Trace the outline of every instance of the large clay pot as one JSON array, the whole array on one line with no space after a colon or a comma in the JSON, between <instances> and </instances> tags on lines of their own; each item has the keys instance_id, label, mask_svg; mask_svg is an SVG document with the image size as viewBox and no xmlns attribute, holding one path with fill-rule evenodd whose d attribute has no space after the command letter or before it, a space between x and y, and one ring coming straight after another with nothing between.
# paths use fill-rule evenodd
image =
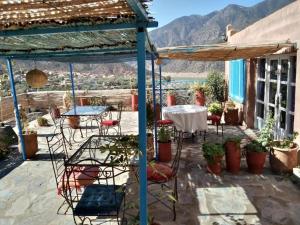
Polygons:
<instances>
[{"instance_id":1,"label":"large clay pot","mask_svg":"<svg viewBox=\"0 0 300 225\"><path fill-rule=\"evenodd\" d=\"M31 133L29 134L23 134L24 144L25 144L26 158L29 159L33 158L38 150L38 144L37 137L37 133ZM21 154L21 147L19 143L19 151Z\"/></svg>"},{"instance_id":2,"label":"large clay pot","mask_svg":"<svg viewBox=\"0 0 300 225\"><path fill-rule=\"evenodd\" d=\"M272 147L271 151L270 152L270 159L269 157L271 170L276 173L291 173L298 163L297 156L297 152L299 148L299 147L295 142L293 148L284 148Z\"/></svg>"},{"instance_id":3,"label":"large clay pot","mask_svg":"<svg viewBox=\"0 0 300 225\"><path fill-rule=\"evenodd\" d=\"M233 141L228 141L225 143L225 147L226 165L226 170L234 174L238 174L240 170L241 156L240 144Z\"/></svg>"},{"instance_id":4,"label":"large clay pot","mask_svg":"<svg viewBox=\"0 0 300 225\"><path fill-rule=\"evenodd\" d=\"M56 107L52 107L51 109L51 113L55 119L57 119L61 117L60 109Z\"/></svg>"},{"instance_id":5,"label":"large clay pot","mask_svg":"<svg viewBox=\"0 0 300 225\"><path fill-rule=\"evenodd\" d=\"M79 128L80 122L80 117L78 116L68 116L67 119L68 123L71 128L75 129Z\"/></svg>"},{"instance_id":6,"label":"large clay pot","mask_svg":"<svg viewBox=\"0 0 300 225\"><path fill-rule=\"evenodd\" d=\"M87 98L80 98L80 105L82 106L89 105L89 99Z\"/></svg>"},{"instance_id":7,"label":"large clay pot","mask_svg":"<svg viewBox=\"0 0 300 225\"><path fill-rule=\"evenodd\" d=\"M138 95L131 95L132 110L133 111L138 111Z\"/></svg>"},{"instance_id":8,"label":"large clay pot","mask_svg":"<svg viewBox=\"0 0 300 225\"><path fill-rule=\"evenodd\" d=\"M217 158L216 156L214 162L208 163L207 168L208 172L212 173L219 176L221 174L222 170L222 166L221 162L222 160L222 156L218 156Z\"/></svg>"},{"instance_id":9,"label":"large clay pot","mask_svg":"<svg viewBox=\"0 0 300 225\"><path fill-rule=\"evenodd\" d=\"M160 106L161 105L157 103L156 106L156 121L160 120L161 118Z\"/></svg>"},{"instance_id":10,"label":"large clay pot","mask_svg":"<svg viewBox=\"0 0 300 225\"><path fill-rule=\"evenodd\" d=\"M158 158L160 162L168 162L172 159L171 142L171 141L167 142L158 142L159 151Z\"/></svg>"},{"instance_id":11,"label":"large clay pot","mask_svg":"<svg viewBox=\"0 0 300 225\"><path fill-rule=\"evenodd\" d=\"M176 105L176 99L175 95L167 95L167 106L171 106Z\"/></svg>"},{"instance_id":12,"label":"large clay pot","mask_svg":"<svg viewBox=\"0 0 300 225\"><path fill-rule=\"evenodd\" d=\"M203 91L196 91L195 94L195 104L200 106L204 106L205 104L205 95Z\"/></svg>"},{"instance_id":13,"label":"large clay pot","mask_svg":"<svg viewBox=\"0 0 300 225\"><path fill-rule=\"evenodd\" d=\"M249 172L255 174L262 174L264 166L267 153L265 152L253 152L247 151L246 156L247 163Z\"/></svg>"},{"instance_id":14,"label":"large clay pot","mask_svg":"<svg viewBox=\"0 0 300 225\"><path fill-rule=\"evenodd\" d=\"M238 109L227 109L226 108L224 117L226 125L239 125L239 116Z\"/></svg>"}]
</instances>

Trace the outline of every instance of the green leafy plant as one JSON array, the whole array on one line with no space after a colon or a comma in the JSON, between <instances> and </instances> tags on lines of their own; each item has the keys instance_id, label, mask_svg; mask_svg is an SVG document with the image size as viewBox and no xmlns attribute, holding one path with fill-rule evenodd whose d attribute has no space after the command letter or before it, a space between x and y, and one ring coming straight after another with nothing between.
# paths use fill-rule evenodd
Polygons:
<instances>
[{"instance_id":1,"label":"green leafy plant","mask_svg":"<svg viewBox=\"0 0 300 225\"><path fill-rule=\"evenodd\" d=\"M207 92L207 88L206 85L199 82L194 82L190 87L191 91L195 92L193 93L197 92L197 91L206 93Z\"/></svg>"},{"instance_id":2,"label":"green leafy plant","mask_svg":"<svg viewBox=\"0 0 300 225\"><path fill-rule=\"evenodd\" d=\"M214 102L210 104L208 108L208 111L212 114L213 114L217 115L222 113L223 112L223 108L221 104L218 102Z\"/></svg>"},{"instance_id":3,"label":"green leafy plant","mask_svg":"<svg viewBox=\"0 0 300 225\"><path fill-rule=\"evenodd\" d=\"M158 135L158 141L164 143L168 143L171 139L170 131L167 129L163 127L162 126L159 130Z\"/></svg>"},{"instance_id":4,"label":"green leafy plant","mask_svg":"<svg viewBox=\"0 0 300 225\"><path fill-rule=\"evenodd\" d=\"M230 100L226 102L226 110L235 109L236 107L235 103L231 100Z\"/></svg>"},{"instance_id":5,"label":"green leafy plant","mask_svg":"<svg viewBox=\"0 0 300 225\"><path fill-rule=\"evenodd\" d=\"M258 142L264 147L268 149L271 145L274 139L274 127L275 121L272 115L270 114L269 114L265 122L264 126L260 132L259 137L258 135L257 142Z\"/></svg>"},{"instance_id":6,"label":"green leafy plant","mask_svg":"<svg viewBox=\"0 0 300 225\"><path fill-rule=\"evenodd\" d=\"M26 135L34 133L35 133L37 132L29 128L29 123L27 115L25 110L22 106L22 105L19 104L18 107L20 115L22 129L22 133Z\"/></svg>"},{"instance_id":7,"label":"green leafy plant","mask_svg":"<svg viewBox=\"0 0 300 225\"><path fill-rule=\"evenodd\" d=\"M266 147L262 146L262 144L256 140L253 140L245 146L246 150L250 152L256 152L258 153L262 152L266 152L268 151Z\"/></svg>"},{"instance_id":8,"label":"green leafy plant","mask_svg":"<svg viewBox=\"0 0 300 225\"><path fill-rule=\"evenodd\" d=\"M220 72L214 71L212 71L208 74L206 82L208 93L212 100L215 101L224 102L225 100L226 83L224 79L224 74Z\"/></svg>"},{"instance_id":9,"label":"green leafy plant","mask_svg":"<svg viewBox=\"0 0 300 225\"><path fill-rule=\"evenodd\" d=\"M39 126L48 126L49 124L47 119L43 117L41 117L41 116L37 118L37 122Z\"/></svg>"},{"instance_id":10,"label":"green leafy plant","mask_svg":"<svg viewBox=\"0 0 300 225\"><path fill-rule=\"evenodd\" d=\"M208 162L209 163L214 163L217 157L222 157L225 153L224 149L222 144L214 143L204 143L203 146L203 153L204 157Z\"/></svg>"},{"instance_id":11,"label":"green leafy plant","mask_svg":"<svg viewBox=\"0 0 300 225\"><path fill-rule=\"evenodd\" d=\"M294 140L295 142L295 140L299 134L298 132L293 132L293 134L288 137L283 139L284 140L278 141L274 141L272 144L272 146L285 149L286 148L293 148L295 145Z\"/></svg>"},{"instance_id":12,"label":"green leafy plant","mask_svg":"<svg viewBox=\"0 0 300 225\"><path fill-rule=\"evenodd\" d=\"M225 143L228 142L235 142L236 144L240 144L242 139L241 137L228 137L225 142Z\"/></svg>"}]
</instances>

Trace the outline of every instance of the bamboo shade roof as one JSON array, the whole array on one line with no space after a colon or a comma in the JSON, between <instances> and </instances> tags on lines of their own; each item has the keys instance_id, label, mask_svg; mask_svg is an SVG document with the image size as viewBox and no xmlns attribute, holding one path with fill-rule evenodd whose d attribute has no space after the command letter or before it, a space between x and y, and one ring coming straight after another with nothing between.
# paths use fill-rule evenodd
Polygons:
<instances>
[{"instance_id":1,"label":"bamboo shade roof","mask_svg":"<svg viewBox=\"0 0 300 225\"><path fill-rule=\"evenodd\" d=\"M239 44L235 45L225 44L205 45L199 46L185 46L162 48L158 49L159 59L187 60L194 61L224 61L238 59L244 59L255 58L263 56L272 54L286 47L293 47L293 44L288 42L283 42L281 43L253 44Z\"/></svg>"},{"instance_id":2,"label":"bamboo shade roof","mask_svg":"<svg viewBox=\"0 0 300 225\"><path fill-rule=\"evenodd\" d=\"M0 0L0 30L8 30L33 27L37 26L70 24L79 23L97 23L114 22L114 23L130 21L135 19L136 15L126 0ZM147 14L148 16L148 3L152 0L139 0L139 2Z\"/></svg>"}]
</instances>

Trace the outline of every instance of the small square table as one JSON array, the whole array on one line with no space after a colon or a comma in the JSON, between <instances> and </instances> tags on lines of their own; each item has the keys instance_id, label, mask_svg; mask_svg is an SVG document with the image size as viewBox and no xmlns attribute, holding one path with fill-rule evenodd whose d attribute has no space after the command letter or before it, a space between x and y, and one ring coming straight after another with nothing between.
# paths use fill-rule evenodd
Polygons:
<instances>
[{"instance_id":1,"label":"small square table","mask_svg":"<svg viewBox=\"0 0 300 225\"><path fill-rule=\"evenodd\" d=\"M96 116L100 115L106 111L107 111L108 107L106 106L75 106L75 107L68 111L62 114L61 116Z\"/></svg>"}]
</instances>

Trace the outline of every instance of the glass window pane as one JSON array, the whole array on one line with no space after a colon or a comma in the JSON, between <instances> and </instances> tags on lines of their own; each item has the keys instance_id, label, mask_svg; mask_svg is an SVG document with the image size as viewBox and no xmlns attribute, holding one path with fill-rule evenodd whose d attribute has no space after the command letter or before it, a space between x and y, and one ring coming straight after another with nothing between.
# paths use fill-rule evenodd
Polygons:
<instances>
[{"instance_id":1,"label":"glass window pane","mask_svg":"<svg viewBox=\"0 0 300 225\"><path fill-rule=\"evenodd\" d=\"M280 128L285 129L286 127L286 112L285 111L281 111L280 116Z\"/></svg>"},{"instance_id":2,"label":"glass window pane","mask_svg":"<svg viewBox=\"0 0 300 225\"><path fill-rule=\"evenodd\" d=\"M275 112L275 111L274 107L270 106L269 108L269 112L268 113L273 116L274 116Z\"/></svg>"},{"instance_id":3,"label":"glass window pane","mask_svg":"<svg viewBox=\"0 0 300 225\"><path fill-rule=\"evenodd\" d=\"M270 60L270 79L277 80L278 63L278 60Z\"/></svg>"},{"instance_id":4,"label":"glass window pane","mask_svg":"<svg viewBox=\"0 0 300 225\"><path fill-rule=\"evenodd\" d=\"M257 88L257 98L262 101L264 101L265 89L265 82L263 81L258 81Z\"/></svg>"},{"instance_id":5,"label":"glass window pane","mask_svg":"<svg viewBox=\"0 0 300 225\"><path fill-rule=\"evenodd\" d=\"M295 86L291 86L290 88L291 94L289 95L291 95L290 110L290 111L294 112L295 110Z\"/></svg>"},{"instance_id":6,"label":"glass window pane","mask_svg":"<svg viewBox=\"0 0 300 225\"><path fill-rule=\"evenodd\" d=\"M270 82L272 83L270 83L269 94L269 103L275 104L275 97L277 90L277 83Z\"/></svg>"},{"instance_id":7,"label":"glass window pane","mask_svg":"<svg viewBox=\"0 0 300 225\"><path fill-rule=\"evenodd\" d=\"M258 103L257 104L257 117L259 117L263 119L264 119L264 104Z\"/></svg>"},{"instance_id":8,"label":"glass window pane","mask_svg":"<svg viewBox=\"0 0 300 225\"><path fill-rule=\"evenodd\" d=\"M287 81L288 75L288 68L289 70L288 61L287 59L283 59L285 60L281 60L281 81Z\"/></svg>"},{"instance_id":9,"label":"glass window pane","mask_svg":"<svg viewBox=\"0 0 300 225\"><path fill-rule=\"evenodd\" d=\"M289 120L288 122L290 126L289 125L289 129L288 133L291 134L294 132L294 116L292 115L290 115Z\"/></svg>"},{"instance_id":10,"label":"glass window pane","mask_svg":"<svg viewBox=\"0 0 300 225\"><path fill-rule=\"evenodd\" d=\"M265 78L265 73L266 59L261 59L260 61L259 76L261 78Z\"/></svg>"},{"instance_id":11,"label":"glass window pane","mask_svg":"<svg viewBox=\"0 0 300 225\"><path fill-rule=\"evenodd\" d=\"M290 77L292 83L295 83L296 81L296 60L297 60L296 56L292 56L291 59L291 69L292 67Z\"/></svg>"},{"instance_id":12,"label":"glass window pane","mask_svg":"<svg viewBox=\"0 0 300 225\"><path fill-rule=\"evenodd\" d=\"M287 104L287 85L285 84L280 84L281 101L281 107L286 108Z\"/></svg>"}]
</instances>

